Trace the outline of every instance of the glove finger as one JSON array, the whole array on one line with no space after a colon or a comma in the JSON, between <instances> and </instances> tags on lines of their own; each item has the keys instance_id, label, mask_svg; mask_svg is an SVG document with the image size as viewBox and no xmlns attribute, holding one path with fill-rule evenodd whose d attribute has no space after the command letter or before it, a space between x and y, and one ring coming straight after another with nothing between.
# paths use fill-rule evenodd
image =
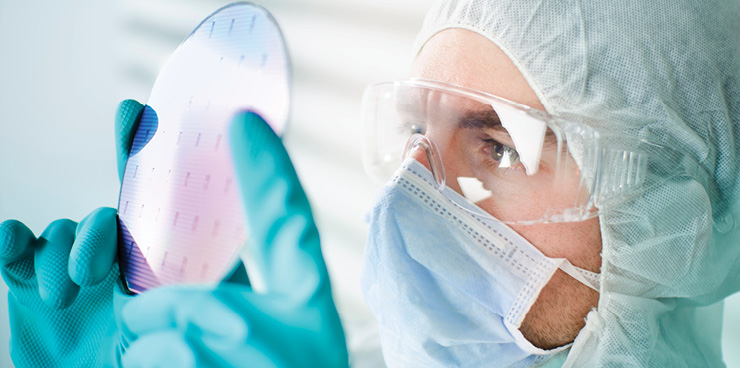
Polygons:
<instances>
[{"instance_id":1,"label":"glove finger","mask_svg":"<svg viewBox=\"0 0 740 368\"><path fill-rule=\"evenodd\" d=\"M217 342L235 341L244 340L247 334L247 322L231 308L216 298L210 290L203 289L185 288L177 286L165 286L142 293L125 305L122 311L122 321L125 326L126 331L140 336L157 331L175 328L183 332L190 328L190 333L197 334L196 338ZM197 331L191 329L193 325L198 327ZM246 292L246 288L238 286Z\"/></svg>"},{"instance_id":2,"label":"glove finger","mask_svg":"<svg viewBox=\"0 0 740 368\"><path fill-rule=\"evenodd\" d=\"M68 306L72 303L79 292L79 286L70 279L68 271L68 262L71 248L75 238L76 223L70 220L65 219L54 221L46 228L37 241L34 262L35 270L37 277L40 297L50 308L61 309Z\"/></svg>"},{"instance_id":3,"label":"glove finger","mask_svg":"<svg viewBox=\"0 0 740 368\"><path fill-rule=\"evenodd\" d=\"M125 367L196 367L196 362L195 355L193 351L185 340L180 332L175 330L165 330L152 333L141 337L137 340L133 342L122 356L122 364Z\"/></svg>"},{"instance_id":4,"label":"glove finger","mask_svg":"<svg viewBox=\"0 0 740 368\"><path fill-rule=\"evenodd\" d=\"M112 208L98 208L83 219L77 227L75 239L70 253L69 264L69 274L71 278L77 285L84 286L96 285L107 277L115 260L117 241L117 211Z\"/></svg>"},{"instance_id":5,"label":"glove finger","mask_svg":"<svg viewBox=\"0 0 740 368\"><path fill-rule=\"evenodd\" d=\"M28 281L34 274L33 265L33 250L36 239L31 230L18 220L8 220L0 223L0 265L2 265L2 272L5 280L9 287L13 287L19 285L24 281Z\"/></svg>"},{"instance_id":6,"label":"glove finger","mask_svg":"<svg viewBox=\"0 0 740 368\"><path fill-rule=\"evenodd\" d=\"M230 127L230 141L233 158L244 205L250 234L250 250L254 265L248 271L253 284L258 288L263 283L266 291L290 296L299 301L307 301L320 294L330 297L327 270L321 254L318 231L315 225L308 200L299 181L290 159L280 139L257 114L249 112L236 115Z\"/></svg>"},{"instance_id":7,"label":"glove finger","mask_svg":"<svg viewBox=\"0 0 740 368\"><path fill-rule=\"evenodd\" d=\"M189 344L196 357L198 365L215 362L214 366L228 366L241 365L247 362L253 367L288 366L290 364L279 364L292 360L282 356L285 352L286 339L295 338L295 328L310 319L315 319L315 315L299 317L287 326L272 314L290 316L289 300L254 293L242 285L223 284L214 290L185 289L176 287L164 287L148 291L139 295L125 305L122 313L123 329L131 335L145 336L166 331L177 330ZM308 328L319 327L309 323ZM257 327L252 329L252 322Z\"/></svg>"},{"instance_id":8,"label":"glove finger","mask_svg":"<svg viewBox=\"0 0 740 368\"><path fill-rule=\"evenodd\" d=\"M117 107L115 119L115 130L116 152L119 180L122 181L126 164L138 124L145 106L135 100L129 99L121 102Z\"/></svg>"}]
</instances>

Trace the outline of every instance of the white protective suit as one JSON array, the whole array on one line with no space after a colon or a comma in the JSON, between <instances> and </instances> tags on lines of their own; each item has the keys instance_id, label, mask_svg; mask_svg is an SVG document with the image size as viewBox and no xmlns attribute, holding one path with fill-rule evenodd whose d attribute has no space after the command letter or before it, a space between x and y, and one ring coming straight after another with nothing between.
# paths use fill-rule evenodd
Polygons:
<instances>
[{"instance_id":1,"label":"white protective suit","mask_svg":"<svg viewBox=\"0 0 740 368\"><path fill-rule=\"evenodd\" d=\"M604 122L606 127L672 147L699 162L702 173L675 178L600 216L603 243L601 293L598 309L591 312L569 352L565 365L594 367L629 366L656 367L688 367L723 366L720 346L723 299L740 289L740 179L738 151L740 147L740 0L579 1L535 0L497 1L442 1L431 10L418 37L415 50L419 51L430 37L447 28L465 28L485 36L505 52L518 67L550 114L584 116Z\"/></svg>"}]
</instances>

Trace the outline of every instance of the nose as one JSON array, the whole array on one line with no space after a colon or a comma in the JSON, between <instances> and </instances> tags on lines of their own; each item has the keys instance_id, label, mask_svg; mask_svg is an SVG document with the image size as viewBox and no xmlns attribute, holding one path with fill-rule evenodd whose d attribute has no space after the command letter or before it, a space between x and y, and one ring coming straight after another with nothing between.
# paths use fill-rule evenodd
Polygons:
<instances>
[{"instance_id":1,"label":"nose","mask_svg":"<svg viewBox=\"0 0 740 368\"><path fill-rule=\"evenodd\" d=\"M407 141L403 159L410 157L414 159L426 167L430 171L435 172L430 161L433 160L433 151L434 143L426 136L418 133L412 135Z\"/></svg>"},{"instance_id":2,"label":"nose","mask_svg":"<svg viewBox=\"0 0 740 368\"><path fill-rule=\"evenodd\" d=\"M434 142L425 136L420 134L415 134L410 137L405 150L404 158L411 157L426 167L432 174L439 188L442 189L445 184L445 174L441 159L441 155Z\"/></svg>"},{"instance_id":3,"label":"nose","mask_svg":"<svg viewBox=\"0 0 740 368\"><path fill-rule=\"evenodd\" d=\"M429 170L431 171L431 167L429 161L427 157L427 153L422 146L417 144L416 146L410 147L410 151L407 155L407 157L411 157L423 165Z\"/></svg>"}]
</instances>

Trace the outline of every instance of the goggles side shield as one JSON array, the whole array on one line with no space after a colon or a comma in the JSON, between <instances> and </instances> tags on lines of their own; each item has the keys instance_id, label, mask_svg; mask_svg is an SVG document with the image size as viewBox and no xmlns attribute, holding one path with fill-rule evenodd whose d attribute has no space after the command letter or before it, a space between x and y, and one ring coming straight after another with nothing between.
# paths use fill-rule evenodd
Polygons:
<instances>
[{"instance_id":1,"label":"goggles side shield","mask_svg":"<svg viewBox=\"0 0 740 368\"><path fill-rule=\"evenodd\" d=\"M406 157L413 157L431 171L441 191L446 185L486 212L507 223L530 223L580 221L597 216L603 209L633 196L658 179L648 177L648 167L655 164L666 169L659 176L664 179L686 171L686 166L696 166L695 162L664 147L614 132L598 130L584 123L557 118L546 113L487 94L455 85L425 80L410 80L372 85L366 89L363 101L362 116L364 134L363 161L366 171L379 182L387 182Z\"/></svg>"}]
</instances>

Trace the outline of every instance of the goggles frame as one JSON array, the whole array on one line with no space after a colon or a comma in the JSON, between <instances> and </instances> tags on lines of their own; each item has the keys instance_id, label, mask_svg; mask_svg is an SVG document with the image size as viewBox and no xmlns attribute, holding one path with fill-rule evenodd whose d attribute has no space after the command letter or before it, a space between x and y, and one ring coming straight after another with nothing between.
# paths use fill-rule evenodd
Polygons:
<instances>
[{"instance_id":1,"label":"goggles frame","mask_svg":"<svg viewBox=\"0 0 740 368\"><path fill-rule=\"evenodd\" d=\"M399 105L395 99L400 90L425 90L450 94L490 106L496 111L496 106L508 106L531 118L542 121L557 138L559 149L562 142L567 144L567 150L574 158L580 172L578 193L572 207L545 211L540 217L523 220L503 222L521 224L583 221L594 217L617 204L635 197L656 185L683 176L696 179L711 191L716 189L709 185L708 175L698 161L669 147L621 132L595 127L592 120L568 118L557 116L480 91L449 83L420 79L411 79L373 84L366 89L363 98L361 118L364 136L362 148L365 171L377 180L384 182L391 178L392 174L412 150L423 149L439 190L443 190L447 181L443 159L434 141L423 135L422 126L415 122L405 143L394 149L392 145L399 143L399 139L385 139L382 135L392 131L379 126L386 115L392 116Z\"/></svg>"}]
</instances>

